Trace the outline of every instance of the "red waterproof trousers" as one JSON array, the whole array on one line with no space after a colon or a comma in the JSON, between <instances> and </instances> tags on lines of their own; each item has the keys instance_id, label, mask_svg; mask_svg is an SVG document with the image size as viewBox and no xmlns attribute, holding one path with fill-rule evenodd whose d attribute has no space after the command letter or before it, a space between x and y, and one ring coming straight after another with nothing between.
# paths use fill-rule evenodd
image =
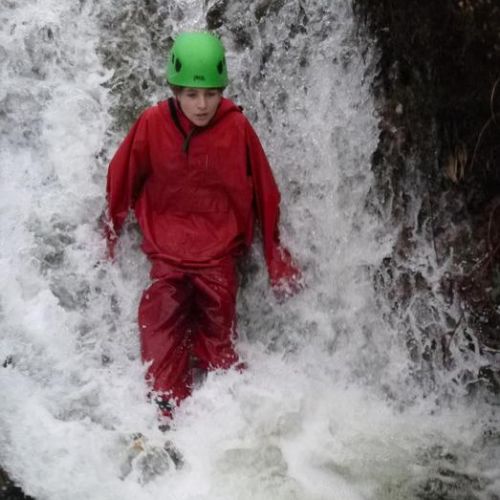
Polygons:
<instances>
[{"instance_id":1,"label":"red waterproof trousers","mask_svg":"<svg viewBox=\"0 0 500 500\"><path fill-rule=\"evenodd\" d=\"M141 336L142 357L145 363L149 363L148 377L155 392L176 403L190 395L192 387L192 372L190 366L191 356L196 357L198 365L203 369L229 368L239 360L233 346L235 334L235 304L238 284L234 258L227 258L215 265L202 268L184 268L172 265L162 261L154 261L151 275L154 281L144 293L139 308L139 321Z\"/></svg>"}]
</instances>

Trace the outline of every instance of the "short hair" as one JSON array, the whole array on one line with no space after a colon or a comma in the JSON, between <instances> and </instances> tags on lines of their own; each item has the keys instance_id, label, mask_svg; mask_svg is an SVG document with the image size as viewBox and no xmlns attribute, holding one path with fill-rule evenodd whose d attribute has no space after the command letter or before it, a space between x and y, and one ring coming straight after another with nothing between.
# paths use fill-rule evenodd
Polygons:
<instances>
[{"instance_id":1,"label":"short hair","mask_svg":"<svg viewBox=\"0 0 500 500\"><path fill-rule=\"evenodd\" d=\"M169 86L172 92L176 95L182 91L183 89L194 88L192 87L186 87L169 84ZM223 87L219 88L203 88L203 90L216 90L222 93L223 92L225 88Z\"/></svg>"}]
</instances>

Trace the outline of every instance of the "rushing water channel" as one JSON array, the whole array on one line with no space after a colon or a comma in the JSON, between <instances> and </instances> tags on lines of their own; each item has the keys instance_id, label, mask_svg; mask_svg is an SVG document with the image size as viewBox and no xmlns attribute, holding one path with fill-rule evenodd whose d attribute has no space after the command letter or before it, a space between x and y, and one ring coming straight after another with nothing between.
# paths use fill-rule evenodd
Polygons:
<instances>
[{"instance_id":1,"label":"rushing water channel","mask_svg":"<svg viewBox=\"0 0 500 500\"><path fill-rule=\"evenodd\" d=\"M219 2L196 0L152 2L101 0L0 0L0 283L0 463L27 493L39 500L191 499L202 500L499 499L500 491L498 418L491 404L463 399L459 378L438 366L433 391L423 390L398 322L391 319L391 305L375 292L373 275L393 247L393 230L366 208L372 180L370 158L377 145L378 120L370 90L377 54L360 38L348 0ZM258 241L242 269L245 276L239 298L239 350L250 366L246 373L211 373L176 414L176 428L165 436L157 429L154 408L147 404L135 321L138 299L148 280L148 263L138 249L138 236L133 221L121 240L116 264L106 262L97 220L103 208L106 163L140 109L165 97L164 61L170 37L185 29L205 29L207 17L226 43L231 82L226 94L243 106L266 148L282 193L282 237L302 265L308 288L285 304L278 304L269 291ZM170 438L183 453L186 464L180 471L172 467L147 481L137 463L126 476L122 468L130 434L141 432L154 444ZM456 359L455 372L480 366L481 358L470 354Z\"/></svg>"}]
</instances>

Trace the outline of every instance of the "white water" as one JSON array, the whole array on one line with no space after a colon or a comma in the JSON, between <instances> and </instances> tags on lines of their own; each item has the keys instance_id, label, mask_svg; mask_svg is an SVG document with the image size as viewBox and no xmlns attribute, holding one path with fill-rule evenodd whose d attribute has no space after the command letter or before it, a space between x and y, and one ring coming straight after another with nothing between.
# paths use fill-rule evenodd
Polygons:
<instances>
[{"instance_id":1,"label":"white water","mask_svg":"<svg viewBox=\"0 0 500 500\"><path fill-rule=\"evenodd\" d=\"M258 244L248 267L251 281L244 286L239 299L240 351L249 364L247 373L213 373L176 414L176 428L168 435L184 453L186 465L181 471L170 470L144 485L137 470L122 480L119 474L128 435L140 431L156 444L165 439L156 428L155 409L147 404L135 320L138 298L148 279L148 264L138 250L135 232L123 235L117 264L103 263L104 244L95 223L103 207L106 163L124 132L107 134L114 122L110 112L120 96L103 86L113 75L103 67L100 45L112 46L118 33L126 32L139 48L119 53L120 70L133 75L152 65L159 76L163 57L148 48L146 34L134 25L133 2L36 1L13 2L1 0L0 63L0 133L0 278L3 285L0 300L0 463L27 493L40 500L93 499L273 499L328 500L417 498L427 481L441 478L452 492L442 498L493 498L500 493L499 450L482 442L481 434L497 424L487 407L466 408L461 401L443 409L422 398L420 389L410 376L410 363L403 339L383 320L387 308L374 297L372 272L392 249L391 230L365 212L365 200L371 184L370 157L377 145L377 120L369 91L372 55L356 45L352 15L345 1L287 2L278 15L252 24L252 2L242 14L238 4L228 9L229 26L245 27L253 41L253 49L239 49L229 28L223 27L233 79L227 94L237 97L256 126L272 162L283 196L283 238L304 267L307 289L284 305L277 304L268 290ZM185 15L165 21L166 33L203 27L206 6L203 0L177 1L176 5ZM307 14L308 32L291 37L288 49L283 46L294 19ZM109 32L103 30L101 19L118 15L123 10L122 27ZM260 56L272 42L275 48L262 68ZM164 88L153 91L152 102L165 94ZM301 55L308 63L297 65Z\"/></svg>"}]
</instances>

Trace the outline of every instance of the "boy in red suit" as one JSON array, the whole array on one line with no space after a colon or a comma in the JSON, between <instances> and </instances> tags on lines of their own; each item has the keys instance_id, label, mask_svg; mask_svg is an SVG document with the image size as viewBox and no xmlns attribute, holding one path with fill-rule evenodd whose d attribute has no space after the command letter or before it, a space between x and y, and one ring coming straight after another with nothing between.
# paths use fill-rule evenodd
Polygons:
<instances>
[{"instance_id":1,"label":"boy in red suit","mask_svg":"<svg viewBox=\"0 0 500 500\"><path fill-rule=\"evenodd\" d=\"M168 415L174 406L190 394L192 383L191 358L195 357L201 369L226 369L238 363L238 356L234 348L235 330L235 307L238 284L235 262L251 244L255 220L260 222L264 253L272 287L280 294L298 290L300 274L286 249L280 245L278 227L280 196L268 162L257 135L239 107L221 95L228 82L224 49L219 39L208 33L183 33L176 38L170 53L167 68L167 80L175 96L145 110L131 129L110 163L107 182L108 221L107 232L109 253L113 256L115 243L130 208L134 209L143 237L142 249L150 258L152 285L144 292L139 308L142 359L149 364L148 379L163 411Z\"/></svg>"}]
</instances>

